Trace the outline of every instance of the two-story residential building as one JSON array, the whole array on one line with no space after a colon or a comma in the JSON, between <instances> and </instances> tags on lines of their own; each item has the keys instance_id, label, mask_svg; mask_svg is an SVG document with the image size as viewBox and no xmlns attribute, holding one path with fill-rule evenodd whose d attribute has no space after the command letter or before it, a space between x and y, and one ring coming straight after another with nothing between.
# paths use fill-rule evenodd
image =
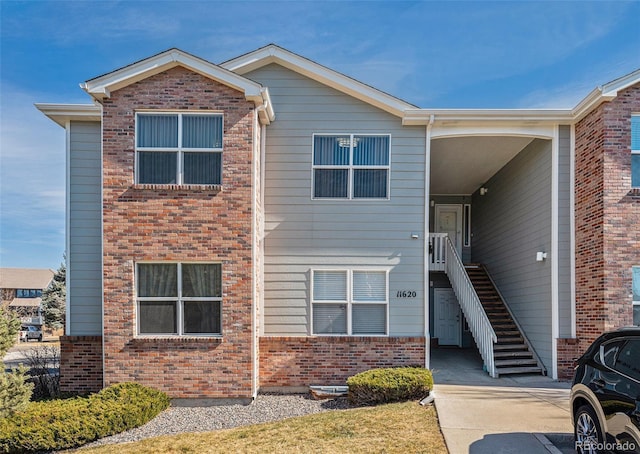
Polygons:
<instances>
[{"instance_id":1,"label":"two-story residential building","mask_svg":"<svg viewBox=\"0 0 640 454\"><path fill-rule=\"evenodd\" d=\"M38 325L42 324L41 312L42 292L47 289L53 280L54 271L49 269L11 268L0 268L0 282L1 304L13 311L20 317L23 323Z\"/></svg>"},{"instance_id":2,"label":"two-story residential building","mask_svg":"<svg viewBox=\"0 0 640 454\"><path fill-rule=\"evenodd\" d=\"M162 389L175 398L251 399L259 390L296 389L313 384L338 384L354 373L374 367L429 364L431 346L476 344L491 375L537 372L564 379L572 372L571 360L602 331L638 321L640 298L640 70L596 89L575 108L506 110L422 109L272 44L218 65L173 48L82 84L93 104L37 104L38 108L67 131L67 332L62 338L61 383L65 390L95 390L112 383L133 380Z\"/></svg>"}]
</instances>

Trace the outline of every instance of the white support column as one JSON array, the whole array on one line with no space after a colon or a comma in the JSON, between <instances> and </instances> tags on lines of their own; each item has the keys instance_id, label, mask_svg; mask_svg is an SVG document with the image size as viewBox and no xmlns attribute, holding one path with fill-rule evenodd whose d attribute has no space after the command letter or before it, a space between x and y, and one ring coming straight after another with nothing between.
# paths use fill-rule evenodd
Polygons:
<instances>
[{"instance_id":1,"label":"white support column","mask_svg":"<svg viewBox=\"0 0 640 454\"><path fill-rule=\"evenodd\" d=\"M431 115L430 120L426 128L425 144L424 191L424 223L423 246L424 274L424 283L423 287L424 299L424 325L425 347L425 368L430 369L430 331L429 326L430 322L429 311L429 247L430 236L429 234L430 186L430 164L431 142L431 132L435 116Z\"/></svg>"},{"instance_id":2,"label":"white support column","mask_svg":"<svg viewBox=\"0 0 640 454\"><path fill-rule=\"evenodd\" d=\"M551 299L552 321L552 378L557 379L558 368L557 363L558 357L557 344L559 333L559 256L559 199L559 126L555 125L553 130L552 147L552 178L551 195L552 199L551 208L551 257Z\"/></svg>"}]
</instances>

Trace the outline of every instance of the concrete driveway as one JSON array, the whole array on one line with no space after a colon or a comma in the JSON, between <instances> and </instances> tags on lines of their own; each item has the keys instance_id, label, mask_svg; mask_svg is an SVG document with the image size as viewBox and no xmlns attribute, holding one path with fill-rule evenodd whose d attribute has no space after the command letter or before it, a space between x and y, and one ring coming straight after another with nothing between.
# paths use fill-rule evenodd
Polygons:
<instances>
[{"instance_id":1,"label":"concrete driveway","mask_svg":"<svg viewBox=\"0 0 640 454\"><path fill-rule=\"evenodd\" d=\"M482 360L474 349L440 349L433 349L431 367L434 374L435 403L442 431L451 454L544 453L574 453L569 404L570 383L556 382L546 377L534 375L520 376L510 376L494 379L482 370Z\"/></svg>"}]
</instances>

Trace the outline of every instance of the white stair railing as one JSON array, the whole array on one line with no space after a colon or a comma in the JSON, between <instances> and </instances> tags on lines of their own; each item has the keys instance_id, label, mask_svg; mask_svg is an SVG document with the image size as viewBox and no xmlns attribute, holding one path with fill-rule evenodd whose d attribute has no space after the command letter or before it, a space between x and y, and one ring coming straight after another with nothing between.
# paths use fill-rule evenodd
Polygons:
<instances>
[{"instance_id":1,"label":"white stair railing","mask_svg":"<svg viewBox=\"0 0 640 454\"><path fill-rule=\"evenodd\" d=\"M460 258L454 246L445 233L445 271L452 285L455 294L469 326L471 332L485 364L488 373L493 378L497 377L497 373L495 365L493 348L495 343L497 343L497 336L488 318L484 309Z\"/></svg>"},{"instance_id":2,"label":"white stair railing","mask_svg":"<svg viewBox=\"0 0 640 454\"><path fill-rule=\"evenodd\" d=\"M430 264L429 269L432 271L445 271L446 259L446 241L449 235L445 233L430 233L430 245L429 250Z\"/></svg>"}]
</instances>

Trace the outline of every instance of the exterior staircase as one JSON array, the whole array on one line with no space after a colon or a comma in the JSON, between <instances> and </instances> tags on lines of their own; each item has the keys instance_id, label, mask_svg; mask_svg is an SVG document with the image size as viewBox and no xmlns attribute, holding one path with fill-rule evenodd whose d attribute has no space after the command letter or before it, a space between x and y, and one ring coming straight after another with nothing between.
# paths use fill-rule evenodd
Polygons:
<instances>
[{"instance_id":1,"label":"exterior staircase","mask_svg":"<svg viewBox=\"0 0 640 454\"><path fill-rule=\"evenodd\" d=\"M513 316L504 302L502 297L487 272L484 266L477 264L464 265L466 271L498 340L493 346L493 352L495 368L497 375L516 374L546 374L546 370L524 336Z\"/></svg>"}]
</instances>

